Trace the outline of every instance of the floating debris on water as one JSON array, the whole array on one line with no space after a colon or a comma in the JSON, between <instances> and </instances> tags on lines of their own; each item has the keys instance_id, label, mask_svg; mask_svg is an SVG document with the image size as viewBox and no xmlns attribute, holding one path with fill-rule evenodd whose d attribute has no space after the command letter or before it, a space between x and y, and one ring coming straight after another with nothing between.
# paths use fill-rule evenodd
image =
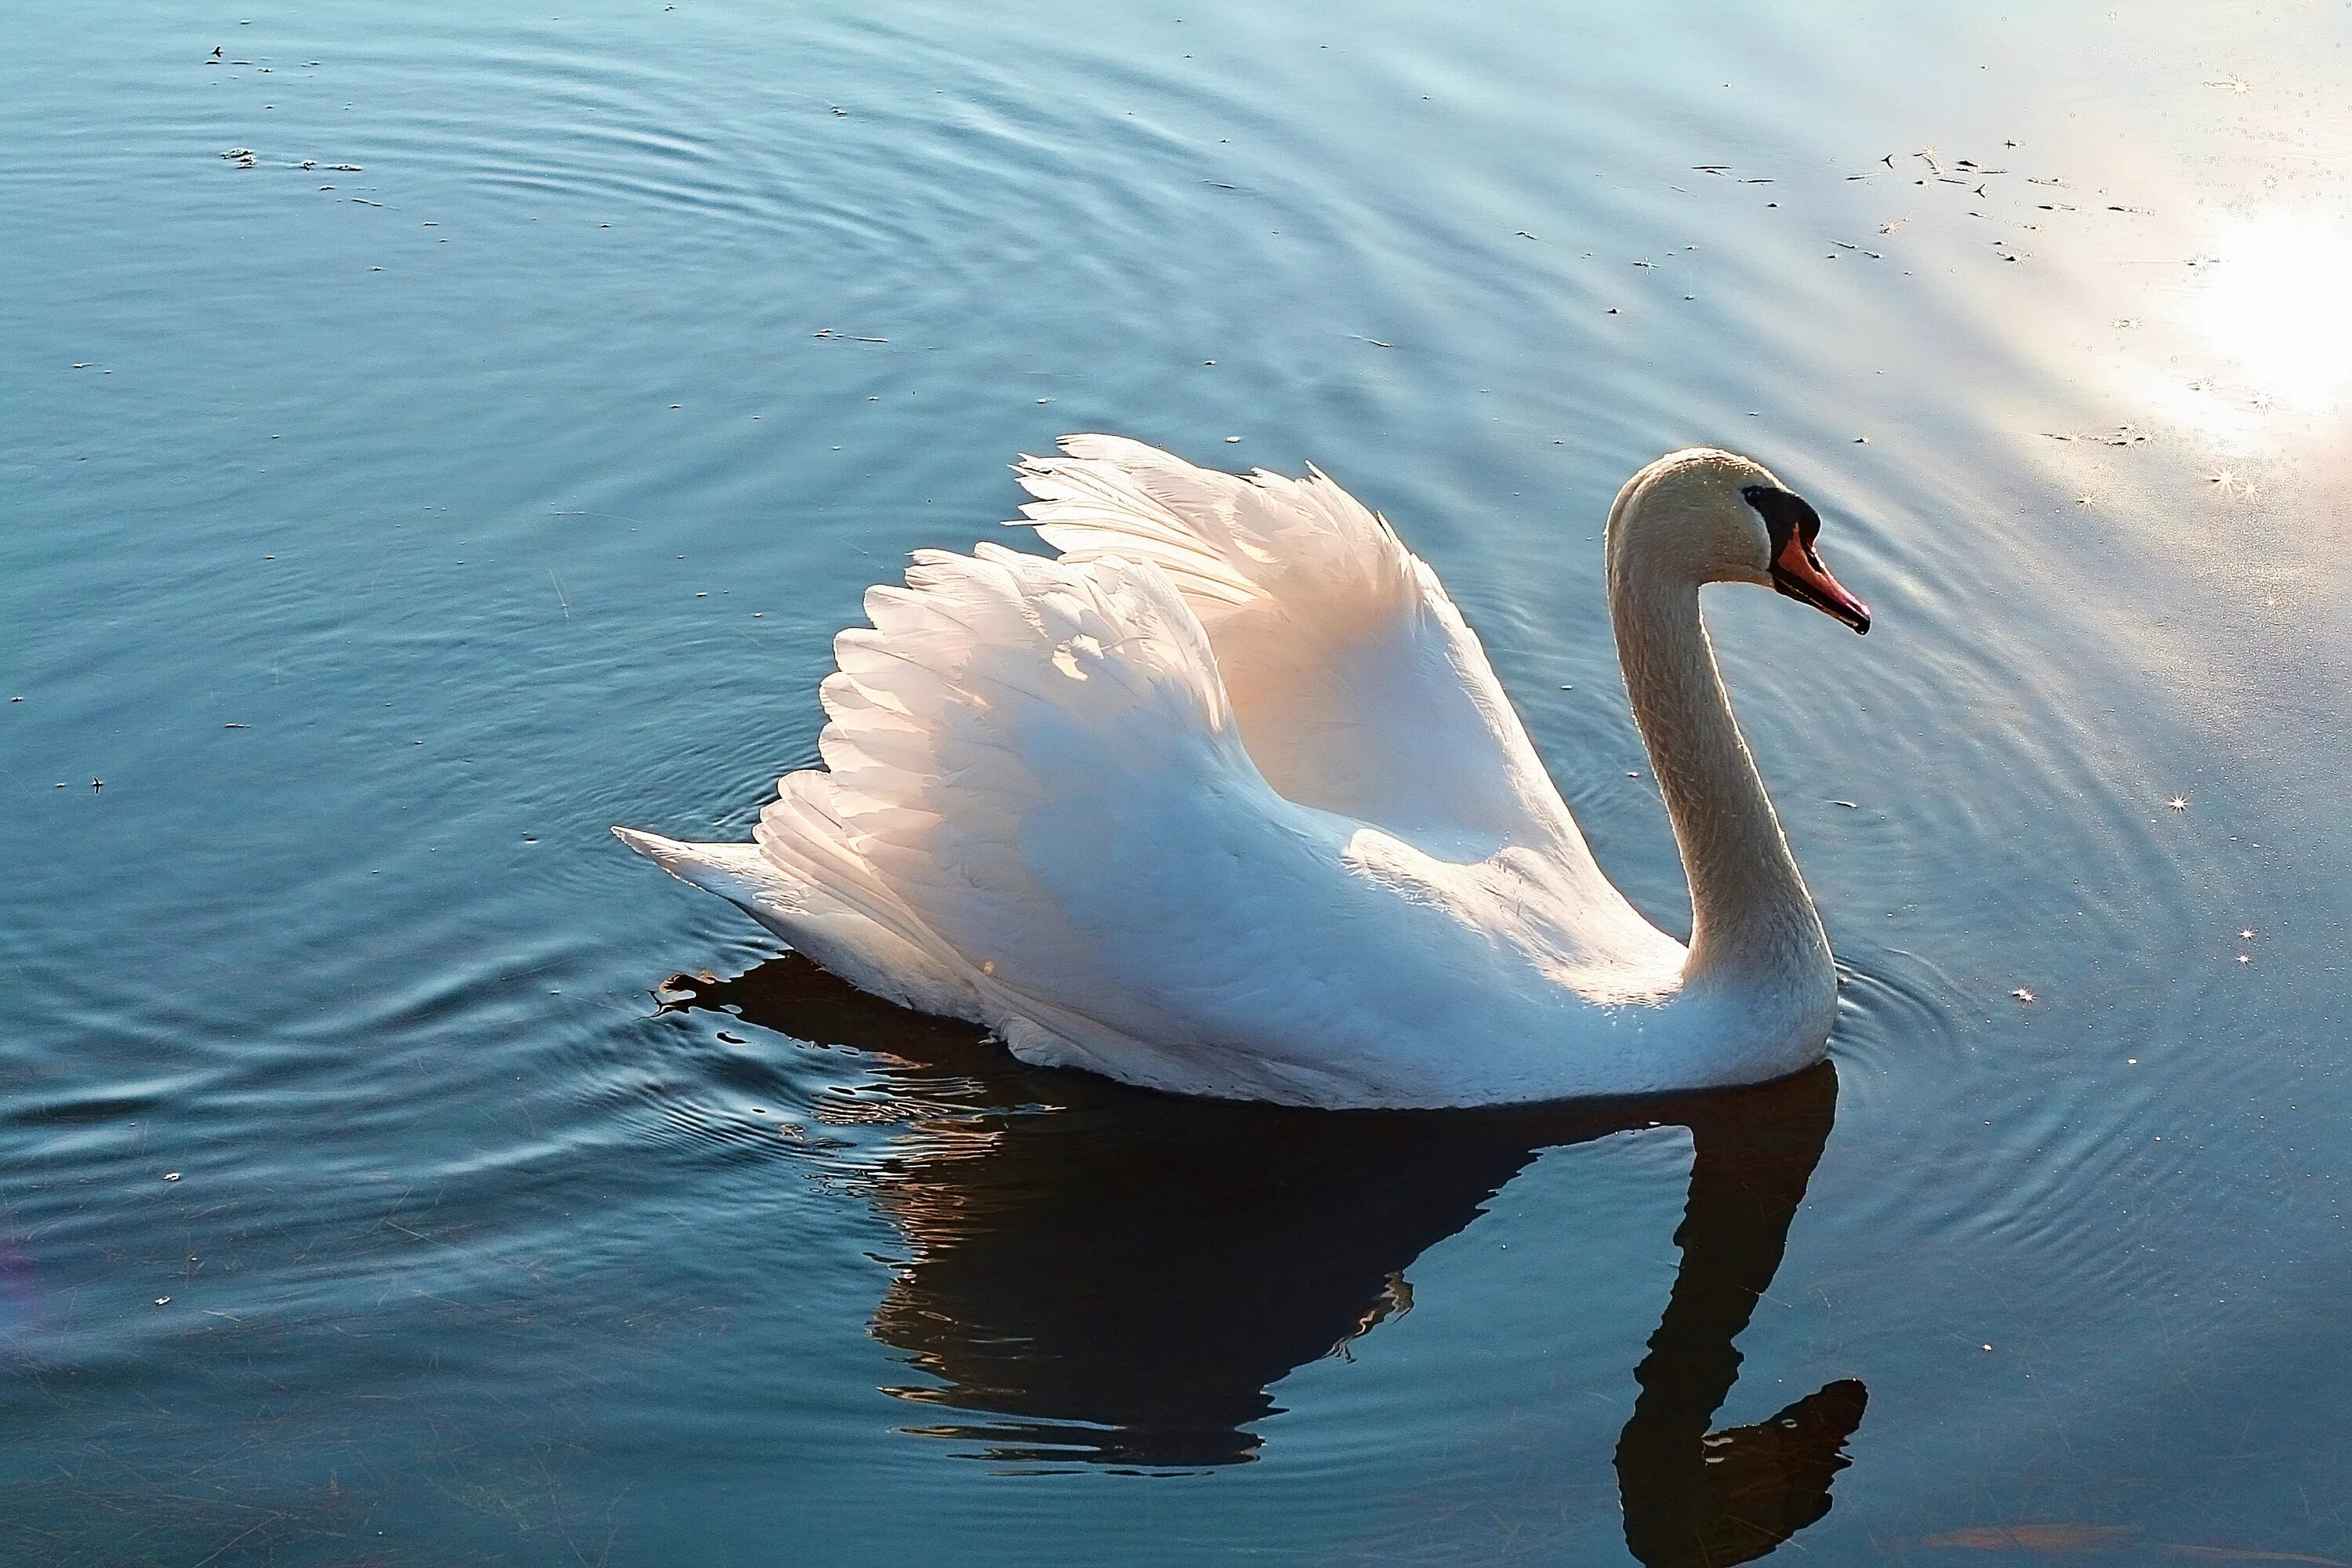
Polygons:
<instances>
[{"instance_id":1,"label":"floating debris on water","mask_svg":"<svg viewBox=\"0 0 2352 1568\"><path fill-rule=\"evenodd\" d=\"M1970 1526L1920 1539L1918 1545L1980 1550L2091 1551L2121 1545L2138 1533L2137 1527L2053 1523L2035 1523L2009 1526Z\"/></svg>"}]
</instances>

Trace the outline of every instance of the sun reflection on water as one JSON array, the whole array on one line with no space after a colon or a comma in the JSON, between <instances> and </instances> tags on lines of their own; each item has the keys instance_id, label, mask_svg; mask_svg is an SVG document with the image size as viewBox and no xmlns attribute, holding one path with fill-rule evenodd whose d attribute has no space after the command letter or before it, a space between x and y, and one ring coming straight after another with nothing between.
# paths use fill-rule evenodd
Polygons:
<instances>
[{"instance_id":1,"label":"sun reflection on water","mask_svg":"<svg viewBox=\"0 0 2352 1568\"><path fill-rule=\"evenodd\" d=\"M2352 379L2352 237L2338 225L2312 215L2273 212L2236 218L2216 237L2215 261L2199 266L2200 279L2185 303L2184 319L2237 362L2254 404L2309 414L2338 407Z\"/></svg>"}]
</instances>

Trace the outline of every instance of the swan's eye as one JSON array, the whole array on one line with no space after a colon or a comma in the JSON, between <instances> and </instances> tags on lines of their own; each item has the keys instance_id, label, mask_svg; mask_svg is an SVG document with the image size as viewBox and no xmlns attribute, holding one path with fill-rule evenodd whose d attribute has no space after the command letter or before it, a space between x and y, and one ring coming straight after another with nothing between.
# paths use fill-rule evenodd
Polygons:
<instances>
[{"instance_id":1,"label":"swan's eye","mask_svg":"<svg viewBox=\"0 0 2352 1568\"><path fill-rule=\"evenodd\" d=\"M1752 485L1742 488L1741 496L1767 522L1774 557L1777 561L1793 538L1809 552L1821 528L1821 518L1809 502L1790 492L1769 486Z\"/></svg>"}]
</instances>

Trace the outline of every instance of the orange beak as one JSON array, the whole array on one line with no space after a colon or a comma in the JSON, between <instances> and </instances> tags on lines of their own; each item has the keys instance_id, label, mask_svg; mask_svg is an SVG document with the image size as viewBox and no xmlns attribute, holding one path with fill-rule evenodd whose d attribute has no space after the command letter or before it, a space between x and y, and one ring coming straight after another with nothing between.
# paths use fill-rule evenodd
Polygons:
<instances>
[{"instance_id":1,"label":"orange beak","mask_svg":"<svg viewBox=\"0 0 2352 1568\"><path fill-rule=\"evenodd\" d=\"M1792 532L1771 568L1770 576L1776 591L1818 608L1861 634L1866 634L1872 622L1869 609L1832 577L1811 544Z\"/></svg>"}]
</instances>

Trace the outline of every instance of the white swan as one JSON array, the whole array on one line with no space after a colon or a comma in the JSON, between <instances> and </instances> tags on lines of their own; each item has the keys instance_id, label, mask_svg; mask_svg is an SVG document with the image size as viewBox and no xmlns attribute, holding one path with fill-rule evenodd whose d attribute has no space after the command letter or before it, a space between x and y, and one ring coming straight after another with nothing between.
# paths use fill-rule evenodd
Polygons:
<instances>
[{"instance_id":1,"label":"white swan","mask_svg":"<svg viewBox=\"0 0 2352 1568\"><path fill-rule=\"evenodd\" d=\"M1608 595L1624 678L1688 874L1696 927L1688 948L1647 922L1602 875L1471 631L1433 572L1330 479L1210 472L1129 439L1077 435L1055 459L1023 459L1024 512L1059 560L981 544L971 556L918 551L906 583L866 595L872 627L842 631L824 688L823 768L786 775L749 845L687 844L617 826L616 835L677 876L730 900L808 957L863 988L915 1008L985 1024L1020 1058L1181 1093L1337 1108L1465 1106L1738 1084L1793 1072L1824 1054L1836 981L1825 934L1729 707L1700 616L1698 588L1717 580L1771 585L1865 631L1869 614L1820 563L1815 511L1750 459L1704 447L1670 454L1635 475L1612 504L1606 534Z\"/></svg>"}]
</instances>

